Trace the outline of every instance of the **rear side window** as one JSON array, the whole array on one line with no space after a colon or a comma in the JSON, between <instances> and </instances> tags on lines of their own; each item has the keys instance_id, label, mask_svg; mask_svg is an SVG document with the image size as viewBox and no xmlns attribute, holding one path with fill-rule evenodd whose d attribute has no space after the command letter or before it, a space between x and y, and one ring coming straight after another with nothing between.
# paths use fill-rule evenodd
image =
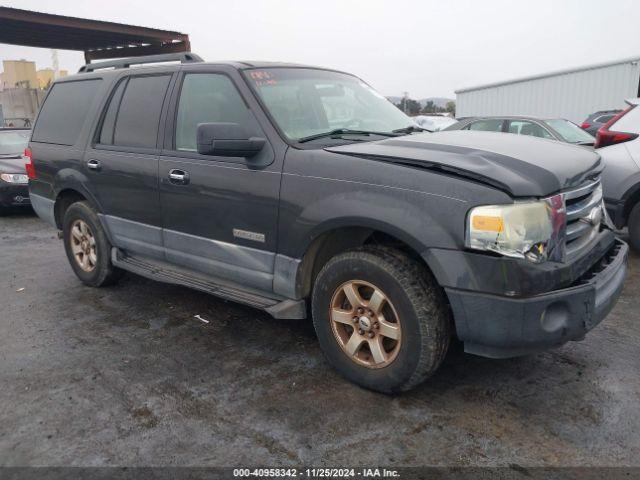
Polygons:
<instances>
[{"instance_id":1,"label":"rear side window","mask_svg":"<svg viewBox=\"0 0 640 480\"><path fill-rule=\"evenodd\" d=\"M17 155L22 153L28 144L30 132L29 130L4 130L0 129L0 155Z\"/></svg>"},{"instance_id":2,"label":"rear side window","mask_svg":"<svg viewBox=\"0 0 640 480\"><path fill-rule=\"evenodd\" d=\"M553 139L554 137L545 129L539 125L531 122L525 121L517 121L513 120L509 122L509 127L508 129L509 133L532 136L536 137L541 138Z\"/></svg>"},{"instance_id":3,"label":"rear side window","mask_svg":"<svg viewBox=\"0 0 640 480\"><path fill-rule=\"evenodd\" d=\"M156 148L157 135L161 111L167 89L171 76L170 74L155 76L133 77L120 83L114 93L107 109L100 134L100 143L104 145L150 148Z\"/></svg>"},{"instance_id":4,"label":"rear side window","mask_svg":"<svg viewBox=\"0 0 640 480\"><path fill-rule=\"evenodd\" d=\"M97 91L101 83L100 79L88 80L58 83L53 85L40 112L33 133L32 140L37 142L67 145L75 145Z\"/></svg>"},{"instance_id":5,"label":"rear side window","mask_svg":"<svg viewBox=\"0 0 640 480\"><path fill-rule=\"evenodd\" d=\"M471 123L467 128L470 130L483 131L502 132L503 119L489 119L485 120L478 121Z\"/></svg>"}]
</instances>

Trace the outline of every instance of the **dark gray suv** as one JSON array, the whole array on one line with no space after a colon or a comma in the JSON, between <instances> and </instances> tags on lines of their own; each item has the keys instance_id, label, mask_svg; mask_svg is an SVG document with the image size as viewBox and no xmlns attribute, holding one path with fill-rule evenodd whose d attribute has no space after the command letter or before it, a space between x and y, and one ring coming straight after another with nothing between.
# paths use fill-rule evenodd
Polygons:
<instances>
[{"instance_id":1,"label":"dark gray suv","mask_svg":"<svg viewBox=\"0 0 640 480\"><path fill-rule=\"evenodd\" d=\"M483 132L423 133L411 120L359 78L339 71L295 65L260 63L205 63L192 53L87 65L79 74L53 83L35 124L28 150L31 199L38 215L63 232L65 250L74 272L85 284L97 287L115 282L125 270L157 280L187 286L265 310L277 318L312 318L318 339L330 363L348 379L373 390L392 392L409 389L430 376L439 366L453 337L463 342L467 352L495 358L519 356L580 339L606 316L619 296L626 273L627 244L616 239L603 216L599 155L583 148L540 139ZM163 60L181 60L181 64L125 67Z\"/></svg>"}]
</instances>

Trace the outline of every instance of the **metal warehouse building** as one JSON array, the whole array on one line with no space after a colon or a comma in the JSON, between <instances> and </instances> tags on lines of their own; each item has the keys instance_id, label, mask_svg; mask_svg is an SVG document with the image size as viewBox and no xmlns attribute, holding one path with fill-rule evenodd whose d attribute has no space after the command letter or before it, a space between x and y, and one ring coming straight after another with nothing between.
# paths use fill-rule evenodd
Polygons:
<instances>
[{"instance_id":1,"label":"metal warehouse building","mask_svg":"<svg viewBox=\"0 0 640 480\"><path fill-rule=\"evenodd\" d=\"M528 115L546 117L562 117L580 124L589 114L597 111L625 107L624 99L640 97L640 55L633 58L554 72L462 89L456 91L456 117L503 115Z\"/></svg>"}]
</instances>

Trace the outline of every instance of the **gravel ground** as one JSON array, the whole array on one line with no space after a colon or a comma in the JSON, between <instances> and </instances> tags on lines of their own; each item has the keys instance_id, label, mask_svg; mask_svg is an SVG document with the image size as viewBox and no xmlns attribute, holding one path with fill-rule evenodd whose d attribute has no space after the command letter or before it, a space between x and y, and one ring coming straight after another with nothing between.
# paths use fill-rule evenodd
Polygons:
<instances>
[{"instance_id":1,"label":"gravel ground","mask_svg":"<svg viewBox=\"0 0 640 480\"><path fill-rule=\"evenodd\" d=\"M0 220L0 465L162 466L328 465L565 466L640 466L640 313L639 256L631 257L631 271L622 297L612 314L583 341L530 357L507 360L492 360L466 355L455 347L438 373L420 388L395 398L363 390L341 379L324 361L309 321L277 321L264 313L180 287L165 285L128 274L117 286L101 289L86 288L73 275L55 231L32 215L17 214Z\"/></svg>"}]
</instances>

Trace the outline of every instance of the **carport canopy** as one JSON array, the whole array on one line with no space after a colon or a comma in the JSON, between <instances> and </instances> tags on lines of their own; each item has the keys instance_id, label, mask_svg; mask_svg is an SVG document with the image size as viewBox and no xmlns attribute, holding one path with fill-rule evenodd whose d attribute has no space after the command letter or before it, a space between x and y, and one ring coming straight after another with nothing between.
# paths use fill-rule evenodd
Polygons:
<instances>
[{"instance_id":1,"label":"carport canopy","mask_svg":"<svg viewBox=\"0 0 640 480\"><path fill-rule=\"evenodd\" d=\"M93 60L183 52L190 52L190 44L188 35L179 32L101 21L43 13L0 6L0 43L55 49L83 51L87 64Z\"/></svg>"}]
</instances>

